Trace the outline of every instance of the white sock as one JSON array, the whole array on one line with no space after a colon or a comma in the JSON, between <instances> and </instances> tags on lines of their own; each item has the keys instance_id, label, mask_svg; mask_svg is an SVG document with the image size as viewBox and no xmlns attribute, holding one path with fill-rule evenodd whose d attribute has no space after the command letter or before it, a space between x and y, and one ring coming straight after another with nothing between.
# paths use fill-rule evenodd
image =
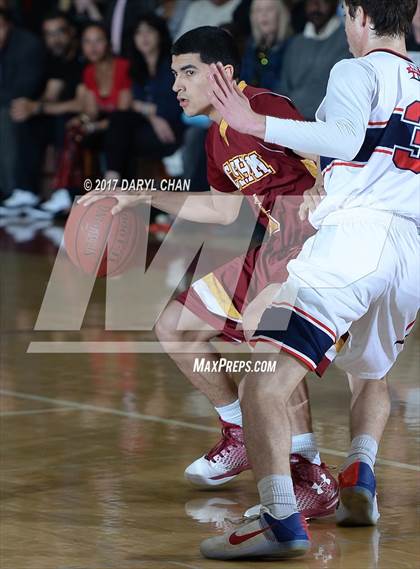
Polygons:
<instances>
[{"instance_id":1,"label":"white sock","mask_svg":"<svg viewBox=\"0 0 420 569\"><path fill-rule=\"evenodd\" d=\"M316 439L314 433L303 433L305 434L296 435L292 436L291 453L295 453L301 455L309 461L314 464L320 465L321 463L320 456L318 450Z\"/></svg>"},{"instance_id":2,"label":"white sock","mask_svg":"<svg viewBox=\"0 0 420 569\"><path fill-rule=\"evenodd\" d=\"M261 504L269 509L275 518L285 518L297 512L297 505L291 476L281 475L270 475L263 478L257 485L260 497Z\"/></svg>"},{"instance_id":3,"label":"white sock","mask_svg":"<svg viewBox=\"0 0 420 569\"><path fill-rule=\"evenodd\" d=\"M243 427L242 418L242 414L239 399L237 400L230 404L223 406L219 407L215 407L215 409L223 421Z\"/></svg>"},{"instance_id":4,"label":"white sock","mask_svg":"<svg viewBox=\"0 0 420 569\"><path fill-rule=\"evenodd\" d=\"M374 466L378 449L378 444L374 438L367 434L363 434L353 438L347 458L342 469L346 468L353 463L359 460L368 464L374 471Z\"/></svg>"}]
</instances>

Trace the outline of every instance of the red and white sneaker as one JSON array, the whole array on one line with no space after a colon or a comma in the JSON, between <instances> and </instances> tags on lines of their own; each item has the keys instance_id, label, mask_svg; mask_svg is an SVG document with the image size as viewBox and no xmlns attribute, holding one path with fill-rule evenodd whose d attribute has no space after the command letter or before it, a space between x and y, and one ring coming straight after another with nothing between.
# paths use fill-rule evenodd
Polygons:
<instances>
[{"instance_id":1,"label":"red and white sneaker","mask_svg":"<svg viewBox=\"0 0 420 569\"><path fill-rule=\"evenodd\" d=\"M243 431L242 427L220 420L222 424L222 438L208 453L195 461L185 470L184 475L187 480L193 484L201 487L218 486L228 482L244 471L250 469L244 442Z\"/></svg>"},{"instance_id":2,"label":"red and white sneaker","mask_svg":"<svg viewBox=\"0 0 420 569\"><path fill-rule=\"evenodd\" d=\"M339 499L339 486L327 467L324 463L320 465L313 464L302 456L298 454L291 454L290 459L291 472L297 503L297 507L306 519L317 518L330 515L334 513ZM249 509L245 512L244 517L249 518L255 516L262 506L258 505Z\"/></svg>"},{"instance_id":3,"label":"red and white sneaker","mask_svg":"<svg viewBox=\"0 0 420 569\"><path fill-rule=\"evenodd\" d=\"M339 485L332 475L325 463L318 465L312 463L302 456L298 454L291 454L290 461L291 472L298 509L307 519L327 516L334 513L339 499Z\"/></svg>"}]
</instances>

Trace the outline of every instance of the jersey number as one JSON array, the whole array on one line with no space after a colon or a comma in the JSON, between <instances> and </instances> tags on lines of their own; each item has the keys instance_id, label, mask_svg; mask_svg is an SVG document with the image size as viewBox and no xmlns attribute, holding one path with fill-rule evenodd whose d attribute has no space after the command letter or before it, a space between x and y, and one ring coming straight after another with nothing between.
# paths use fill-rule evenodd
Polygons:
<instances>
[{"instance_id":1,"label":"jersey number","mask_svg":"<svg viewBox=\"0 0 420 569\"><path fill-rule=\"evenodd\" d=\"M393 161L398 168L404 170L409 170L417 174L420 173L420 101L415 101L407 107L401 121L415 125L412 141L409 148L396 147L394 152Z\"/></svg>"}]
</instances>

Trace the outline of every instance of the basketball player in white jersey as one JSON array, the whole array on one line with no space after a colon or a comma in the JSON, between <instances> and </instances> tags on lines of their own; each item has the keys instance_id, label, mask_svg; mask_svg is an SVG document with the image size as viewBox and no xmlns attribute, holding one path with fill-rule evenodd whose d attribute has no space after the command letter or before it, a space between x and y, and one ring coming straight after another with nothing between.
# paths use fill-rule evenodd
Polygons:
<instances>
[{"instance_id":1,"label":"basketball player in white jersey","mask_svg":"<svg viewBox=\"0 0 420 569\"><path fill-rule=\"evenodd\" d=\"M318 111L316 123L299 122L258 115L250 109L249 103L218 65L212 67L213 105L232 128L297 151L320 155L326 194L309 219L319 231L306 242L299 256L288 264L289 277L262 318L254 337L256 352L271 351L278 362L275 374L248 374L241 384L241 400L247 449L257 482L262 506L258 517L223 535L205 540L201 546L202 554L209 558L226 559L249 557L290 557L304 555L311 545L303 518L298 514L289 467L290 434L286 405L291 393L337 337L348 331L351 339L335 362L362 386L352 411L352 446L340 475L340 503L337 512L337 522L344 525L374 525L379 517L374 470L376 452L385 424L372 396L371 386L379 385L393 365L415 320L419 302L419 246L417 228L420 222L420 71L406 55L405 38L417 6L417 0L345 0L346 32L354 59L341 61L332 69L325 98ZM279 330L279 321L288 324Z\"/></svg>"}]
</instances>

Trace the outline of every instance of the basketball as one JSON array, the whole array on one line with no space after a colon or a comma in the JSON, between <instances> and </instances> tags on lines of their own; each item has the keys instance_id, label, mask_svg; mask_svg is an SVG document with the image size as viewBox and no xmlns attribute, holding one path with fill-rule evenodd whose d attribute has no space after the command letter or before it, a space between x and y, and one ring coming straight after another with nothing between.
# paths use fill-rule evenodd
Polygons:
<instances>
[{"instance_id":1,"label":"basketball","mask_svg":"<svg viewBox=\"0 0 420 569\"><path fill-rule=\"evenodd\" d=\"M144 224L134 209L128 208L115 215L111 215L111 210L116 204L116 199L111 197L98 200L90 205L76 204L72 209L65 228L64 237L64 242L67 254L73 264L87 274L95 274L99 277L120 275L134 265L140 240L146 238L146 232Z\"/></svg>"}]
</instances>

